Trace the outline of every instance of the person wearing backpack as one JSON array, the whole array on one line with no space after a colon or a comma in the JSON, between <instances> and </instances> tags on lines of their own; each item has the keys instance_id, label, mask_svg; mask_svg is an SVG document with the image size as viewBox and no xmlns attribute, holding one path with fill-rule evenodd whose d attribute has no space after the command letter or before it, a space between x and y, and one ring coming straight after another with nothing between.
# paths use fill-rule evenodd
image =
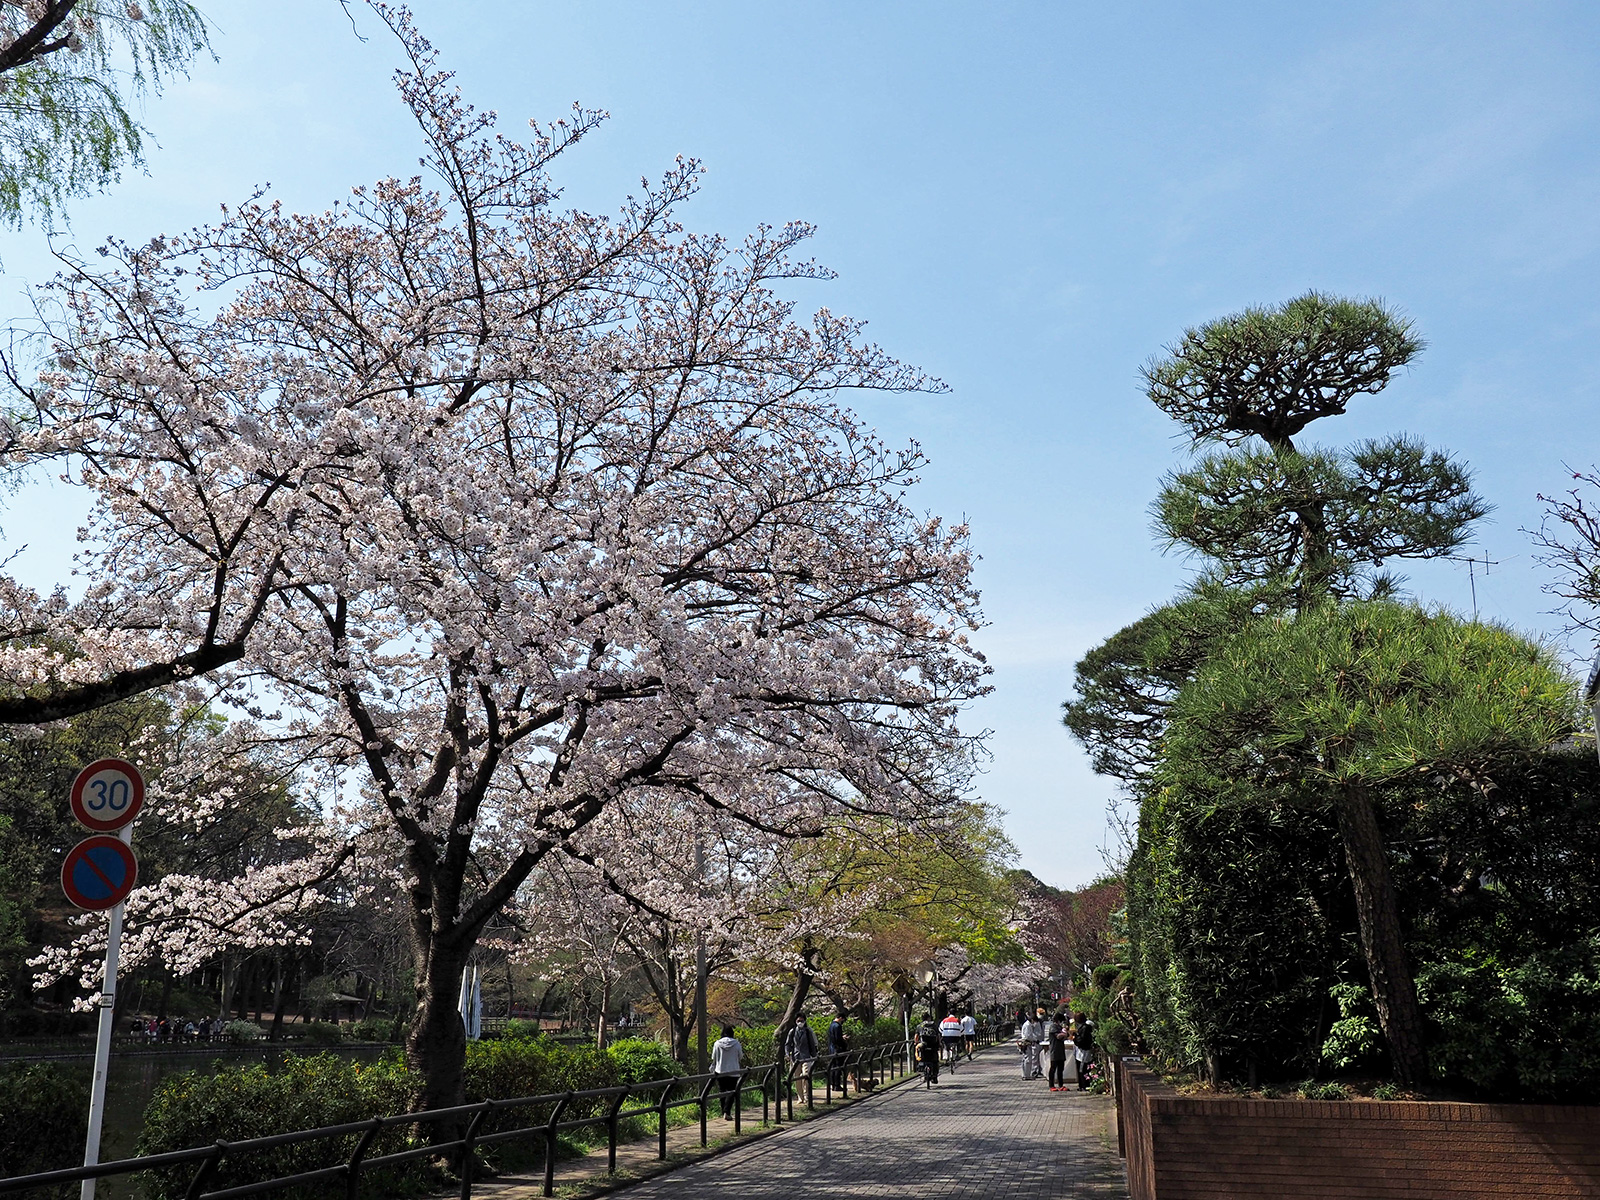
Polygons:
<instances>
[{"instance_id":1,"label":"person wearing backpack","mask_svg":"<svg viewBox=\"0 0 1600 1200\"><path fill-rule=\"evenodd\" d=\"M789 1060L799 1068L798 1073L805 1085L809 1101L813 1084L812 1073L818 1053L818 1043L815 1033L803 1017L798 1020L789 1033L786 1050Z\"/></svg>"},{"instance_id":2,"label":"person wearing backpack","mask_svg":"<svg viewBox=\"0 0 1600 1200\"><path fill-rule=\"evenodd\" d=\"M1087 1090L1086 1077L1089 1065L1093 1058L1094 1046L1093 1024L1083 1012L1074 1014L1075 1023L1073 1033L1075 1068L1078 1090Z\"/></svg>"},{"instance_id":3,"label":"person wearing backpack","mask_svg":"<svg viewBox=\"0 0 1600 1200\"><path fill-rule=\"evenodd\" d=\"M930 1012L919 1026L917 1037L917 1051L925 1081L925 1086L931 1086L939 1082L940 1056L942 1039L938 1028L934 1023Z\"/></svg>"}]
</instances>

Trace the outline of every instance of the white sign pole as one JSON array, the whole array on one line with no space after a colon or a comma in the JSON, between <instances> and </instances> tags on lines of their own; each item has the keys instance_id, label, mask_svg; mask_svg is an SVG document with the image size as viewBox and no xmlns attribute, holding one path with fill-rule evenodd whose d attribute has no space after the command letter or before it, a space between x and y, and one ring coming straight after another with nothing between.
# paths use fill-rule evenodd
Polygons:
<instances>
[{"instance_id":1,"label":"white sign pole","mask_svg":"<svg viewBox=\"0 0 1600 1200\"><path fill-rule=\"evenodd\" d=\"M115 1016L115 996L125 901L118 903L110 910L107 947L101 993L84 1165L90 1166L98 1164L103 1120L111 1043ZM90 1177L81 1181L80 1200L95 1200L96 1180ZM127 824L116 835L126 844L131 844L132 826Z\"/></svg>"}]
</instances>

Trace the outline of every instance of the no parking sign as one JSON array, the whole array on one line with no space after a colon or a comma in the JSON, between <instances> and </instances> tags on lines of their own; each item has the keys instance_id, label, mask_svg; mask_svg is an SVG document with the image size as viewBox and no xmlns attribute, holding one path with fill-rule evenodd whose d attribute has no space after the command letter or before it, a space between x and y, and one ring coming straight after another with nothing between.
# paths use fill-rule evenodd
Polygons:
<instances>
[{"instance_id":1,"label":"no parking sign","mask_svg":"<svg viewBox=\"0 0 1600 1200\"><path fill-rule=\"evenodd\" d=\"M66 897L77 907L91 911L102 911L118 904L132 891L137 879L137 863L131 850L118 836L98 835L83 840L68 853L62 867L61 882Z\"/></svg>"}]
</instances>

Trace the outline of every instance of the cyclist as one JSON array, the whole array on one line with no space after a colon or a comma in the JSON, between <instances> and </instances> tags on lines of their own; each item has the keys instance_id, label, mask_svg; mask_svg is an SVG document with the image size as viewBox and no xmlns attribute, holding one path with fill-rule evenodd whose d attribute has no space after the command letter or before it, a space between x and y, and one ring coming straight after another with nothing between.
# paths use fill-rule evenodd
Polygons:
<instances>
[{"instance_id":1,"label":"cyclist","mask_svg":"<svg viewBox=\"0 0 1600 1200\"><path fill-rule=\"evenodd\" d=\"M920 1025L917 1036L917 1054L927 1088L939 1082L940 1033L930 1014Z\"/></svg>"},{"instance_id":2,"label":"cyclist","mask_svg":"<svg viewBox=\"0 0 1600 1200\"><path fill-rule=\"evenodd\" d=\"M945 1060L953 1069L961 1048L963 1031L960 1017L952 1012L940 1022L939 1029L945 1053Z\"/></svg>"},{"instance_id":3,"label":"cyclist","mask_svg":"<svg viewBox=\"0 0 1600 1200\"><path fill-rule=\"evenodd\" d=\"M977 1026L975 1018L970 1010L961 1017L962 1035L968 1061L972 1060L976 1042Z\"/></svg>"}]
</instances>

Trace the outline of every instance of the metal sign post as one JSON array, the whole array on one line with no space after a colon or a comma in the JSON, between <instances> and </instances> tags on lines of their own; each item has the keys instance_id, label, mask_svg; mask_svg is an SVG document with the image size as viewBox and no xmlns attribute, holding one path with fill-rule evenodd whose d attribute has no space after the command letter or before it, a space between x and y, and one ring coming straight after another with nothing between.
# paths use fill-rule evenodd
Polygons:
<instances>
[{"instance_id":1,"label":"metal sign post","mask_svg":"<svg viewBox=\"0 0 1600 1200\"><path fill-rule=\"evenodd\" d=\"M102 759L81 770L74 783L71 798L72 811L81 824L101 835L84 840L70 852L63 866L62 885L67 898L79 907L94 911L110 907L106 956L102 975L96 1045L84 1163L85 1167L98 1164L115 1009L115 999L125 899L136 881L136 863L131 853L132 824L144 799L144 782L137 768L122 760ZM81 1181L80 1200L94 1200L97 1181L91 1178ZM114 832L122 850L105 835Z\"/></svg>"}]
</instances>

